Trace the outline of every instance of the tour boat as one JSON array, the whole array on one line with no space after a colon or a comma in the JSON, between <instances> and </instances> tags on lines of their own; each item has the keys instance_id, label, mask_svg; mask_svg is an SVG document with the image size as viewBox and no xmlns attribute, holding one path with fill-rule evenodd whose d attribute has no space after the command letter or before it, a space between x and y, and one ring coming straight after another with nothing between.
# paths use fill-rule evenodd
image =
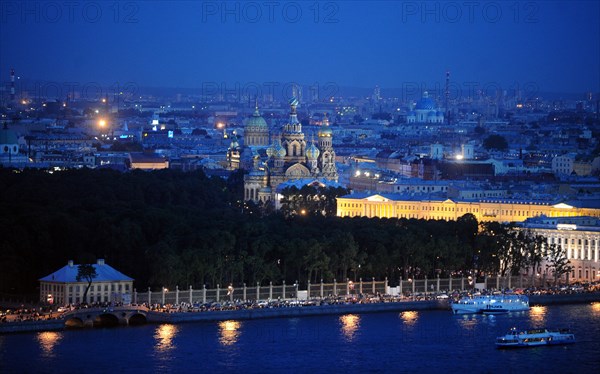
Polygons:
<instances>
[{"instance_id":1,"label":"tour boat","mask_svg":"<svg viewBox=\"0 0 600 374\"><path fill-rule=\"evenodd\" d=\"M530 347L548 345L558 345L575 343L575 336L568 329L550 330L545 328L519 331L515 328L512 328L507 334L496 339L496 348L507 348Z\"/></svg>"},{"instance_id":2,"label":"tour boat","mask_svg":"<svg viewBox=\"0 0 600 374\"><path fill-rule=\"evenodd\" d=\"M482 313L487 314L500 314L504 313L529 310L529 300L527 296L521 295L509 295L504 294L500 295L484 295L473 297L464 297L450 305L454 314Z\"/></svg>"}]
</instances>

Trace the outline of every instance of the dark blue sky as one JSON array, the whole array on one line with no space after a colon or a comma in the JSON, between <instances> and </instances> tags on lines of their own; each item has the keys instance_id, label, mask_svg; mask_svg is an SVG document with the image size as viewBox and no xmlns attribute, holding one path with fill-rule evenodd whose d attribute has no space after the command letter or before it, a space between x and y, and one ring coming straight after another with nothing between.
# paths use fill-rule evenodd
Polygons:
<instances>
[{"instance_id":1,"label":"dark blue sky","mask_svg":"<svg viewBox=\"0 0 600 374\"><path fill-rule=\"evenodd\" d=\"M445 70L451 70L453 81L459 84L487 86L496 85L508 89L533 83L542 91L579 93L600 90L600 6L598 1L566 1L502 2L498 1L456 2L389 1L375 2L308 2L278 1L273 8L266 2L229 2L224 6L222 1L180 2L141 1L125 2L80 2L73 8L60 1L23 4L19 1L2 1L0 7L0 80L7 81L9 67L15 67L19 76L62 82L99 82L103 84L132 81L141 86L199 87L208 82L240 83L295 82L306 84L333 82L340 86L398 88L409 83L430 86L443 83Z\"/></svg>"}]
</instances>

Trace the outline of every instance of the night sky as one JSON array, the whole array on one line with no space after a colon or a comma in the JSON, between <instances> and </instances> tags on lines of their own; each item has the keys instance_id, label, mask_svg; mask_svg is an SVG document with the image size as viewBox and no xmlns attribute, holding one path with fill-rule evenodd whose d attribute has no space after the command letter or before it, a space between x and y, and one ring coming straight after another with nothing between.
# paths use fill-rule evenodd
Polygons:
<instances>
[{"instance_id":1,"label":"night sky","mask_svg":"<svg viewBox=\"0 0 600 374\"><path fill-rule=\"evenodd\" d=\"M576 93L600 91L600 1L470 2L361 2L357 1L335 2L191 2L134 1L130 2L73 2L73 7L62 1L27 3L11 0L0 2L0 80L7 82L10 67L14 67L20 77L61 82L136 82L139 86L198 87L207 82L253 83L298 81L303 84L334 82L341 86L394 88L408 83L443 84L445 71L450 70L454 82L475 82L482 85L496 84L508 88L533 82L543 91Z\"/></svg>"}]
</instances>

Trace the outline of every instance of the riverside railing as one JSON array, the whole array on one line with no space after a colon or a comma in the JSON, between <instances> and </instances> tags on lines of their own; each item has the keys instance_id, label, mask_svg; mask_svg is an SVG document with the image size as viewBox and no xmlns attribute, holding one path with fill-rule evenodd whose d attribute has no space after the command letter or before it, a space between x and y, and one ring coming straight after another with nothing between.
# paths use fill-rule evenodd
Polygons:
<instances>
[{"instance_id":1,"label":"riverside railing","mask_svg":"<svg viewBox=\"0 0 600 374\"><path fill-rule=\"evenodd\" d=\"M517 288L544 287L554 280L541 276L522 276L488 276L475 279L468 277L421 279L406 279L400 278L394 281L394 286L390 286L390 280L386 278L382 281L360 279L356 281L348 280L341 282L334 281L330 283L321 282L315 283L309 283L301 289L298 283L290 284L283 283L275 285L273 283L249 285L248 284L223 286L219 285L215 288L194 288L190 286L184 289L177 286L173 288L164 287L157 291L153 291L149 288L145 291L134 289L131 301L135 303L159 304L202 303L234 301L238 300L258 302L269 300L301 300L365 294L376 295L396 295L413 296L421 294L426 295L477 290L497 290Z\"/></svg>"}]
</instances>

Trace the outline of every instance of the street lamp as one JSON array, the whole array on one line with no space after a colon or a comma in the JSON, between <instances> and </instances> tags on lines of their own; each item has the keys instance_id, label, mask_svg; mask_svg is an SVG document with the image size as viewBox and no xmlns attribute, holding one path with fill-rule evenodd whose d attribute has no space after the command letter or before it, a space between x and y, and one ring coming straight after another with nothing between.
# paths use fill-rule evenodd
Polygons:
<instances>
[{"instance_id":1,"label":"street lamp","mask_svg":"<svg viewBox=\"0 0 600 374\"><path fill-rule=\"evenodd\" d=\"M233 301L233 295L234 289L232 285L233 284L230 284L227 289L228 289L228 291L227 295L231 296L230 297L230 301Z\"/></svg>"}]
</instances>

